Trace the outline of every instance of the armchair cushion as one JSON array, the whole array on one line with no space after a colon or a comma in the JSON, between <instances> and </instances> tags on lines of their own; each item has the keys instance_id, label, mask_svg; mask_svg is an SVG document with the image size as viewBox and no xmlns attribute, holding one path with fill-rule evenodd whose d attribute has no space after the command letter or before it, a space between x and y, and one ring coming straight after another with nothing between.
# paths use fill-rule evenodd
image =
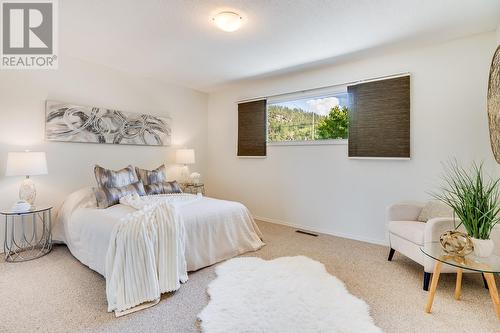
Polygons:
<instances>
[{"instance_id":1,"label":"armchair cushion","mask_svg":"<svg viewBox=\"0 0 500 333\"><path fill-rule=\"evenodd\" d=\"M417 245L421 247L424 243L424 236L426 224L422 222L412 221L390 221L388 225L389 232Z\"/></svg>"}]
</instances>

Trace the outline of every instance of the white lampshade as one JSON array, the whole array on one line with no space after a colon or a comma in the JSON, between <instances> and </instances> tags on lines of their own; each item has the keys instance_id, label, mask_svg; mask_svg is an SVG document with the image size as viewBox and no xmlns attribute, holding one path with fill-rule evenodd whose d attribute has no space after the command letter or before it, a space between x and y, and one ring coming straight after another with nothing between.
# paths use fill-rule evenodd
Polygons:
<instances>
[{"instance_id":1,"label":"white lampshade","mask_svg":"<svg viewBox=\"0 0 500 333\"><path fill-rule=\"evenodd\" d=\"M194 149L180 149L176 151L176 162L179 164L194 164L195 162L195 154Z\"/></svg>"},{"instance_id":2,"label":"white lampshade","mask_svg":"<svg viewBox=\"0 0 500 333\"><path fill-rule=\"evenodd\" d=\"M6 176L28 176L48 174L45 152L9 152L7 158Z\"/></svg>"}]
</instances>

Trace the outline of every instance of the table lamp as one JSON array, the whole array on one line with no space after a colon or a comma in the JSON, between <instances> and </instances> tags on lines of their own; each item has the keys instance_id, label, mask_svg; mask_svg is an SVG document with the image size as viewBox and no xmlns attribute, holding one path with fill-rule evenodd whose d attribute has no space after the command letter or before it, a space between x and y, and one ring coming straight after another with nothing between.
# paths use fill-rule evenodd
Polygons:
<instances>
[{"instance_id":1,"label":"table lamp","mask_svg":"<svg viewBox=\"0 0 500 333\"><path fill-rule=\"evenodd\" d=\"M26 176L26 179L21 184L19 191L19 199L25 201L32 205L34 204L36 196L36 190L34 182L28 177L38 175L43 175L48 173L47 169L47 165L45 152L33 152L28 151L24 152L9 152L7 158L6 176Z\"/></svg>"},{"instance_id":2,"label":"table lamp","mask_svg":"<svg viewBox=\"0 0 500 333\"><path fill-rule=\"evenodd\" d=\"M183 182L188 182L189 178L189 169L188 165L190 164L194 164L195 162L195 154L194 149L178 149L176 152L176 162L179 164L183 164L184 166L181 171L181 178Z\"/></svg>"}]
</instances>

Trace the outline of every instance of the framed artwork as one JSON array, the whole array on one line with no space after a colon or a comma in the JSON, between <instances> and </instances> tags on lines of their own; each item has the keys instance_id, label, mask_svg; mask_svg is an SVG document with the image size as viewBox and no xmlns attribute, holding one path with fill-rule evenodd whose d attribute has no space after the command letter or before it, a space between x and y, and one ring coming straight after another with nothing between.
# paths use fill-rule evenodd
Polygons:
<instances>
[{"instance_id":1,"label":"framed artwork","mask_svg":"<svg viewBox=\"0 0 500 333\"><path fill-rule=\"evenodd\" d=\"M151 115L126 112L106 108L85 106L55 101L47 100L46 105L45 134L47 140L55 141L112 144L158 146L168 146L171 142L171 119L167 117L160 117Z\"/></svg>"}]
</instances>

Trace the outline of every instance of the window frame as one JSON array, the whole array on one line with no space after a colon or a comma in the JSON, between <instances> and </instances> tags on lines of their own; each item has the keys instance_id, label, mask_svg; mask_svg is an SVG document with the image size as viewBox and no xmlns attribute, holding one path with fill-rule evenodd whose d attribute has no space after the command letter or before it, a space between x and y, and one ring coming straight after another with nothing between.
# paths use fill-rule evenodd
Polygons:
<instances>
[{"instance_id":1,"label":"window frame","mask_svg":"<svg viewBox=\"0 0 500 333\"><path fill-rule=\"evenodd\" d=\"M292 101L296 100L333 97L337 95L347 93L347 84L344 84L331 87L318 89L306 90L296 93L277 95L267 99L266 112L266 118L268 119L266 122L266 142L267 146L307 146L330 145L348 145L348 139L334 139L312 140L300 140L278 141L269 141L269 112L268 110L270 105Z\"/></svg>"}]
</instances>

